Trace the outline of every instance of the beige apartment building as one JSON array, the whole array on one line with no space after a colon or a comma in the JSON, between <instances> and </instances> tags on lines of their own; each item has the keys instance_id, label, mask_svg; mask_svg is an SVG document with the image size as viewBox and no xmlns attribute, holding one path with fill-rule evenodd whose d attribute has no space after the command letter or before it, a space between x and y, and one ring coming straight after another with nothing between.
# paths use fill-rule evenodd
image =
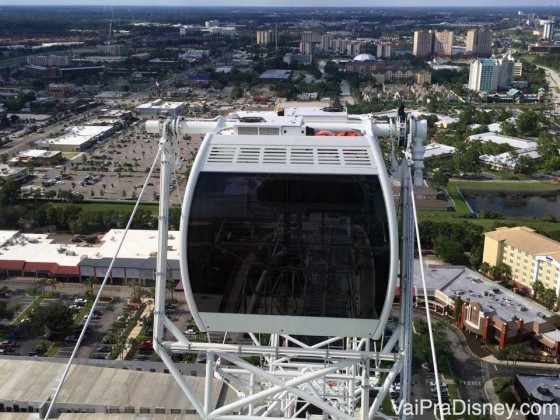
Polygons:
<instances>
[{"instance_id":1,"label":"beige apartment building","mask_svg":"<svg viewBox=\"0 0 560 420\"><path fill-rule=\"evenodd\" d=\"M416 57L429 57L432 53L433 39L433 35L431 31L422 30L422 31L414 31L413 54Z\"/></svg>"},{"instance_id":2,"label":"beige apartment building","mask_svg":"<svg viewBox=\"0 0 560 420\"><path fill-rule=\"evenodd\" d=\"M429 30L429 31L422 30L422 31L414 31L413 52L414 57L443 56L452 56L453 44L453 32L448 30L440 31Z\"/></svg>"},{"instance_id":3,"label":"beige apartment building","mask_svg":"<svg viewBox=\"0 0 560 420\"><path fill-rule=\"evenodd\" d=\"M445 56L449 57L452 56L453 44L453 31L443 30L445 31L434 31L433 55L438 56Z\"/></svg>"},{"instance_id":4,"label":"beige apartment building","mask_svg":"<svg viewBox=\"0 0 560 420\"><path fill-rule=\"evenodd\" d=\"M501 227L494 231L485 233L483 261L493 266L503 263L511 268L512 279L521 290L533 292L532 286L535 281L541 281L544 286L554 290L558 296L560 292L560 243L539 234L527 227Z\"/></svg>"},{"instance_id":5,"label":"beige apartment building","mask_svg":"<svg viewBox=\"0 0 560 420\"><path fill-rule=\"evenodd\" d=\"M486 28L474 28L468 30L467 34L466 45L466 55L473 56L490 57L492 53L492 31Z\"/></svg>"}]
</instances>

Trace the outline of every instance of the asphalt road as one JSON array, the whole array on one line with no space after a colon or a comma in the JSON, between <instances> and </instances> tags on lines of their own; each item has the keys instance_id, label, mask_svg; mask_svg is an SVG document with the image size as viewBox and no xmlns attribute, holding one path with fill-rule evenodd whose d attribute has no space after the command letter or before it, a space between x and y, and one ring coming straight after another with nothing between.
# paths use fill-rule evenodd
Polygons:
<instances>
[{"instance_id":1,"label":"asphalt road","mask_svg":"<svg viewBox=\"0 0 560 420\"><path fill-rule=\"evenodd\" d=\"M549 86L551 90L549 93L553 94L552 95L554 106L554 114L560 114L560 93L557 94L556 87L560 87L560 75L555 71L551 69L541 66L537 65L537 67L544 69L546 76L547 81L549 82Z\"/></svg>"}]
</instances>

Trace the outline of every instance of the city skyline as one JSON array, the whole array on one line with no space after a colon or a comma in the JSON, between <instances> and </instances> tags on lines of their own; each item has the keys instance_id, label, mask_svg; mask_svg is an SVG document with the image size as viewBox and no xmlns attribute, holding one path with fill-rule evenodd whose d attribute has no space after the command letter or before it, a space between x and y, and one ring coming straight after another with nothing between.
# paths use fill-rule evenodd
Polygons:
<instances>
[{"instance_id":1,"label":"city skyline","mask_svg":"<svg viewBox=\"0 0 560 420\"><path fill-rule=\"evenodd\" d=\"M448 0L431 0L420 3L416 0L394 0L389 7L385 1L352 0L346 3L344 7L381 7L385 8L408 7L422 8L431 7L451 8L472 7L560 7L560 2L556 1L532 2L525 0L493 0L489 1L479 0L470 1L467 5L450 5ZM200 2L179 0L170 0L155 2L147 0L72 0L68 1L54 0L20 0L17 5L23 6L117 6L138 7L147 6L202 7ZM293 0L284 0L280 6L277 1L267 0L235 0L231 1L219 0L210 0L204 3L206 7L314 7L320 8L341 7L340 1L334 0L307 0L303 1ZM12 1L0 0L0 6L14 6Z\"/></svg>"}]
</instances>

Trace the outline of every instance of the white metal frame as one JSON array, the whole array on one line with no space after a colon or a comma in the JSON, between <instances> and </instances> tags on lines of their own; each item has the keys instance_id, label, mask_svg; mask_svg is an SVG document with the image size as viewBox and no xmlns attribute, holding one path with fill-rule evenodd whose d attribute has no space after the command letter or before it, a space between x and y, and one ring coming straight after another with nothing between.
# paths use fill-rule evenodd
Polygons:
<instances>
[{"instance_id":1,"label":"white metal frame","mask_svg":"<svg viewBox=\"0 0 560 420\"><path fill-rule=\"evenodd\" d=\"M380 408L397 375L401 375L401 396L405 402L410 401L412 299L413 218L410 214L411 185L409 161L404 158L400 171L404 190L401 196L404 234L401 239L400 308L400 322L390 338L374 341L369 337L332 337L311 347L287 334L272 333L265 340L250 332L251 344L200 343L190 341L165 314L167 249L170 182L177 156L177 140L183 134L205 132L227 125L224 119L209 121L188 121L176 119L163 122L149 122L146 129L150 132L163 132L160 143L163 148L161 158L158 259L156 274L156 289L154 319L154 348L190 401L201 419L304 418L308 408L312 405L333 419L359 419L389 418ZM204 398L199 399L169 355L176 352L206 353L206 372ZM399 137L408 132L409 142L426 136L426 124L409 119L408 124L399 120L396 124L373 124L369 117L362 117L362 122L370 123L372 146L379 148L375 135ZM217 407L212 407L214 378L222 380L238 397L236 401ZM164 341L164 327L171 332L176 341ZM258 358L261 362L256 366L246 361L248 357ZM380 322L384 327L390 311L384 311L385 319ZM384 167L383 162L378 162L381 171ZM376 396L369 396L372 390Z\"/></svg>"}]
</instances>

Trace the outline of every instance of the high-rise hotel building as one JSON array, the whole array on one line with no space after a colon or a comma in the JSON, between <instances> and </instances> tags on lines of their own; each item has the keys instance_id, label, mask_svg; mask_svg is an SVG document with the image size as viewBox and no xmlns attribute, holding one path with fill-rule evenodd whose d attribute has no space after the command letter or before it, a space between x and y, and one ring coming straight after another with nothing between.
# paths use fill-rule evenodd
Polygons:
<instances>
[{"instance_id":1,"label":"high-rise hotel building","mask_svg":"<svg viewBox=\"0 0 560 420\"><path fill-rule=\"evenodd\" d=\"M515 60L510 56L504 56L503 58L497 59L477 59L470 63L469 82L469 89L479 92L494 92L499 89L512 87Z\"/></svg>"}]
</instances>

